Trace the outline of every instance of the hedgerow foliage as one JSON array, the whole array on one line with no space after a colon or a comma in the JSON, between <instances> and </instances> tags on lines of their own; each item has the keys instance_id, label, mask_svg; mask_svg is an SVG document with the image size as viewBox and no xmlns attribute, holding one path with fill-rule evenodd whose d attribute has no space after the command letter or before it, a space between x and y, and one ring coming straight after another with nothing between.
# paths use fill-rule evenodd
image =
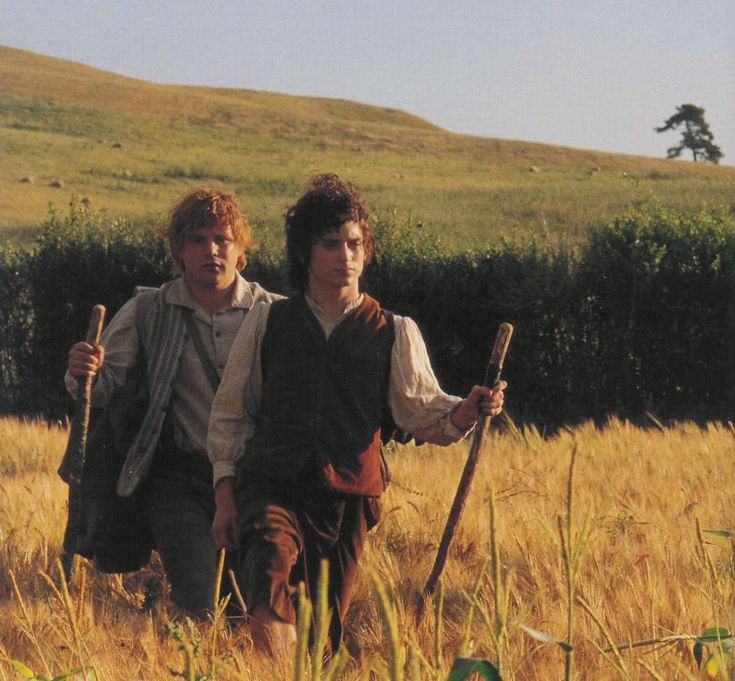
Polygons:
<instances>
[{"instance_id":1,"label":"hedgerow foliage","mask_svg":"<svg viewBox=\"0 0 735 681\"><path fill-rule=\"evenodd\" d=\"M507 396L508 411L515 419L556 425L615 414L635 418L650 410L660 418L733 419L735 399L735 221L731 212L714 207L695 213L671 213L652 205L635 205L609 223L591 227L586 243L575 251L536 242L490 244L483 250L447 255L439 238L422 225L393 215L380 216L373 222L379 248L364 278L364 288L395 313L411 315L423 330L440 383L450 392L462 394L482 378L497 327L503 320L514 324L515 332L504 370L510 384ZM32 250L0 249L0 280L5 294L0 301L1 410L61 416L70 406L62 381L69 346L84 336L91 306L100 302L108 308L108 320L138 285L157 285L175 275L163 245L153 233L89 212L75 203L66 217L51 211ZM271 245L251 255L245 275L283 293L282 263L277 249Z\"/></svg>"},{"instance_id":2,"label":"hedgerow foliage","mask_svg":"<svg viewBox=\"0 0 735 681\"><path fill-rule=\"evenodd\" d=\"M34 247L24 253L12 251L13 271L11 276L3 269L0 279L13 278L13 296L0 301L0 316L11 322L3 328L2 352L9 357L13 375L3 375L1 406L24 412L40 412L56 417L63 413L68 402L63 385L68 350L73 343L85 338L91 307L100 302L107 307L110 317L130 297L136 285L156 285L173 275L173 267L167 257L165 246L152 232L138 229L123 221L109 221L101 214L89 211L77 202L72 202L68 215L60 215L53 207L40 230ZM24 312L14 316L11 311L16 306Z\"/></svg>"}]
</instances>

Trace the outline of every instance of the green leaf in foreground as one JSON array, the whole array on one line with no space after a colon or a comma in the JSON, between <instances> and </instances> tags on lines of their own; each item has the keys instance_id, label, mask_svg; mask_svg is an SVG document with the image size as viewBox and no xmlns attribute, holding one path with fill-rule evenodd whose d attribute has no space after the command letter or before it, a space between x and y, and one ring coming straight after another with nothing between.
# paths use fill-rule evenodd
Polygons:
<instances>
[{"instance_id":1,"label":"green leaf in foreground","mask_svg":"<svg viewBox=\"0 0 735 681\"><path fill-rule=\"evenodd\" d=\"M97 677L93 670L85 670L81 667L79 667L62 673L54 677L51 681L62 681L69 678L74 678L74 681L96 681ZM84 673L83 677L77 676L82 673Z\"/></svg>"},{"instance_id":2,"label":"green leaf in foreground","mask_svg":"<svg viewBox=\"0 0 735 681\"><path fill-rule=\"evenodd\" d=\"M523 624L519 624L520 628L530 637L545 643L553 643L558 645L566 652L571 652L574 648L566 642L557 638L550 634L534 629Z\"/></svg>"},{"instance_id":3,"label":"green leaf in foreground","mask_svg":"<svg viewBox=\"0 0 735 681\"><path fill-rule=\"evenodd\" d=\"M37 678L35 674L23 663L17 660L7 657L3 656L0 657L0 661L4 661L10 664L26 679L32 679Z\"/></svg>"},{"instance_id":4,"label":"green leaf in foreground","mask_svg":"<svg viewBox=\"0 0 735 681\"><path fill-rule=\"evenodd\" d=\"M707 644L722 642L726 640L732 641L732 637L729 633L727 629L720 627L711 627L702 631L695 643L693 649L693 653L698 667L701 667L703 658L704 646ZM733 646L731 642L730 647Z\"/></svg>"},{"instance_id":5,"label":"green leaf in foreground","mask_svg":"<svg viewBox=\"0 0 735 681\"><path fill-rule=\"evenodd\" d=\"M465 681L470 675L474 673L479 675L481 679L488 681L502 681L501 677L495 667L487 660L478 658L462 657L457 657L454 661L448 677L447 681Z\"/></svg>"},{"instance_id":6,"label":"green leaf in foreground","mask_svg":"<svg viewBox=\"0 0 735 681\"><path fill-rule=\"evenodd\" d=\"M727 538L733 537L735 533L734 534L732 531L726 530L708 529L704 529L702 534L705 534Z\"/></svg>"}]
</instances>

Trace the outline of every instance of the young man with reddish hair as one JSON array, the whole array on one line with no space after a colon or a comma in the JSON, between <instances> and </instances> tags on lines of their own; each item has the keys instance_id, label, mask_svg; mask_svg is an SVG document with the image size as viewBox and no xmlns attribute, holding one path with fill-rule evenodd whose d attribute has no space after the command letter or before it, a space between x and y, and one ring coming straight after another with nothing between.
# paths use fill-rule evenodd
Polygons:
<instances>
[{"instance_id":1,"label":"young man with reddish hair","mask_svg":"<svg viewBox=\"0 0 735 681\"><path fill-rule=\"evenodd\" d=\"M251 618L251 631L257 648L273 653L286 649L294 642L298 582L304 580L309 596L314 597L321 560L329 560L328 606L332 609L329 637L332 652L339 646L367 532L379 520L379 497L384 489L380 453L380 421L386 404L399 427L423 440L445 445L456 441L471 429L481 412L493 416L502 411L504 382L492 389L475 385L465 399L444 394L436 381L419 328L409 318L384 313L377 301L359 290L359 280L374 251L367 210L360 193L334 175L320 175L286 215L288 275L297 294L288 299L255 307L240 329L212 409L207 448L213 465L217 509L212 533L218 546L238 547L238 575Z\"/></svg>"},{"instance_id":2,"label":"young man with reddish hair","mask_svg":"<svg viewBox=\"0 0 735 681\"><path fill-rule=\"evenodd\" d=\"M77 379L93 375L92 407L103 407L113 402L123 386L143 369L148 405L125 456L115 492L122 497L137 498L170 583L173 601L190 613L201 617L213 606L218 554L210 532L215 510L211 467L206 454L206 435L217 375L223 372L232 343L245 316L256 303L280 298L240 276L251 239L250 225L240 209L236 196L223 189L203 186L187 194L174 206L162 231L181 276L158 288L142 290L120 309L104 332L98 346L77 342L68 355L67 387L74 396ZM191 334L192 328L201 342L199 349Z\"/></svg>"}]
</instances>

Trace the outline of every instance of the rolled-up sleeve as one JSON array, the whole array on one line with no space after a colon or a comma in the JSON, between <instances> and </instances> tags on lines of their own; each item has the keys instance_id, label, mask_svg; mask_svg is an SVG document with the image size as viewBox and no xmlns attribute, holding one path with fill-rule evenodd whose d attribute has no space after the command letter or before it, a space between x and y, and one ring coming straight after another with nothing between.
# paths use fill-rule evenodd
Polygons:
<instances>
[{"instance_id":1,"label":"rolled-up sleeve","mask_svg":"<svg viewBox=\"0 0 735 681\"><path fill-rule=\"evenodd\" d=\"M221 478L234 476L236 462L244 455L247 441L253 437L255 420L260 408L262 391L262 379L260 352L271 303L259 303L247 314L234 340L221 382L212 404L207 439L207 453L213 468L213 481L215 486Z\"/></svg>"},{"instance_id":2,"label":"rolled-up sleeve","mask_svg":"<svg viewBox=\"0 0 735 681\"><path fill-rule=\"evenodd\" d=\"M445 393L440 387L432 368L424 340L415 322L411 318L394 315L395 339L392 351L388 403L396 424L415 438L441 445L449 445L467 434L456 428L450 418L452 413L462 398Z\"/></svg>"}]
</instances>

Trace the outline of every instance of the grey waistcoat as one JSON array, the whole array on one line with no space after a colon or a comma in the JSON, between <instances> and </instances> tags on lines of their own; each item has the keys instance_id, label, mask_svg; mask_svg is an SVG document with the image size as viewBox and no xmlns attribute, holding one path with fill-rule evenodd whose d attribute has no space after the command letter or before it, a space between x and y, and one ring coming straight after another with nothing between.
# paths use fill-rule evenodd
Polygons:
<instances>
[{"instance_id":1,"label":"grey waistcoat","mask_svg":"<svg viewBox=\"0 0 735 681\"><path fill-rule=\"evenodd\" d=\"M145 362L149 404L141 425L127 453L117 484L117 493L124 497L130 496L149 471L167 412L182 351L186 326L180 307L167 304L165 297L170 282L157 289L144 289L137 294L136 324L139 340L140 360Z\"/></svg>"}]
</instances>

